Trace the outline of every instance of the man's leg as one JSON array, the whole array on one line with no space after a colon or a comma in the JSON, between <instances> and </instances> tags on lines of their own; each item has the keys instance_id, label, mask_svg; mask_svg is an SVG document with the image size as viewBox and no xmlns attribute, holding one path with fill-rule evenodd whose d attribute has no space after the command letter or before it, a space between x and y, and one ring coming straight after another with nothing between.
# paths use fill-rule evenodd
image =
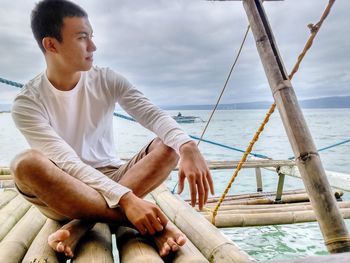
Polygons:
<instances>
[{"instance_id":1,"label":"man's leg","mask_svg":"<svg viewBox=\"0 0 350 263\"><path fill-rule=\"evenodd\" d=\"M127 222L124 213L119 209L110 209L107 205L103 197L95 190L69 175L57 167L43 155L39 152L34 150L30 150L17 156L11 164L11 168L14 175L18 188L27 195L36 197L45 205L57 213L69 218L79 219L85 221L116 223L122 224ZM149 146L149 153L126 173L120 181L120 183L132 189L137 196L142 197L158 185L165 180L171 170L176 164L177 160L177 156L173 150L156 140ZM135 175L137 179L133 178ZM78 221L72 221L73 223Z\"/></svg>"}]
</instances>

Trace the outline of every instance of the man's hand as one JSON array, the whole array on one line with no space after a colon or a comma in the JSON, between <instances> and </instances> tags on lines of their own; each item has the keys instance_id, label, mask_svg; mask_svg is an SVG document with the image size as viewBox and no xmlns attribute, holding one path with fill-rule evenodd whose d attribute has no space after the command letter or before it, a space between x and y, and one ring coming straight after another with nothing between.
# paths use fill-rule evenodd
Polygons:
<instances>
[{"instance_id":1,"label":"man's hand","mask_svg":"<svg viewBox=\"0 0 350 263\"><path fill-rule=\"evenodd\" d=\"M180 194L184 188L184 179L187 177L189 183L191 198L191 205L194 207L196 203L197 195L198 193L198 201L199 209L202 210L204 204L207 202L209 188L212 195L214 192L214 187L212 178L209 170L206 163L197 146L193 140L184 144L180 148L179 180L178 193Z\"/></svg>"},{"instance_id":2,"label":"man's hand","mask_svg":"<svg viewBox=\"0 0 350 263\"><path fill-rule=\"evenodd\" d=\"M130 222L134 225L141 234L149 234L153 235L157 232L161 232L165 227L168 222L167 218L160 209L159 207L152 203L144 200L138 197L131 192L126 193L128 194L123 195L119 202L119 204L124 211L126 216Z\"/></svg>"}]
</instances>

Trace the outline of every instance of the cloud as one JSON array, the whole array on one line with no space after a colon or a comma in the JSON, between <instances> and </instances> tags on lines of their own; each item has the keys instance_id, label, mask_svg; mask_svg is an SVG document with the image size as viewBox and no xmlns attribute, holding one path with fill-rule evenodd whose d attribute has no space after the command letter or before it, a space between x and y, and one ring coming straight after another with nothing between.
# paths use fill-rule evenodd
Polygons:
<instances>
[{"instance_id":1,"label":"cloud","mask_svg":"<svg viewBox=\"0 0 350 263\"><path fill-rule=\"evenodd\" d=\"M95 55L95 63L100 66L107 66L124 75L154 102L159 105L176 104L209 104L214 103L225 81L247 26L247 18L241 2L231 1L198 1L178 0L174 1L158 0L143 1L139 0L127 1L127 0L113 1L81 0L76 2L86 9L94 29L95 41L98 49ZM344 30L350 21L347 12L350 6L350 1L337 1L316 39L313 48L306 57L293 81L294 88L301 99L333 95L350 95L349 78L350 55L349 36ZM45 65L43 57L32 36L29 25L29 14L36 1L23 1L20 5L10 0L3 0L1 9L0 42L1 57L0 64L0 77L24 83L42 71ZM309 34L306 24L317 22L323 11L327 1L309 0L310 1L297 0L293 1L268 2L264 4L287 70L290 71ZM222 102L242 102L273 99L252 36L250 32L241 57L233 73ZM0 92L2 99L7 96L3 89Z\"/></svg>"}]
</instances>

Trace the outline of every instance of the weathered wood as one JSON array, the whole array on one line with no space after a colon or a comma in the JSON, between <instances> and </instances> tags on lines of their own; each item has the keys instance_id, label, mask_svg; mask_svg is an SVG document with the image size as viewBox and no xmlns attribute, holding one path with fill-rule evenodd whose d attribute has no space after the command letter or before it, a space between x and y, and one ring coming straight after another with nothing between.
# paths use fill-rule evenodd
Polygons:
<instances>
[{"instance_id":1,"label":"weathered wood","mask_svg":"<svg viewBox=\"0 0 350 263\"><path fill-rule=\"evenodd\" d=\"M268 225L291 224L298 223L311 222L316 221L316 217L314 211L310 210L306 210L304 211L276 212L266 213L256 213L252 214L238 213L224 214L218 213L215 220L215 226L220 227L237 227L260 226ZM350 218L350 208L343 208L339 210L344 218ZM211 215L206 215L204 216L210 223L211 219Z\"/></svg>"},{"instance_id":2,"label":"weathered wood","mask_svg":"<svg viewBox=\"0 0 350 263\"><path fill-rule=\"evenodd\" d=\"M29 209L31 205L20 196L18 195L0 210L0 242L12 228L23 216Z\"/></svg>"},{"instance_id":3,"label":"weathered wood","mask_svg":"<svg viewBox=\"0 0 350 263\"><path fill-rule=\"evenodd\" d=\"M35 236L39 231L45 222L46 218L39 212L37 208L32 207L25 215L16 225L5 238L1 241L0 246L0 262L13 263L17 263L21 261Z\"/></svg>"},{"instance_id":4,"label":"weathered wood","mask_svg":"<svg viewBox=\"0 0 350 263\"><path fill-rule=\"evenodd\" d=\"M48 245L48 236L58 230L61 226L61 224L51 219L47 219L44 225L33 241L28 250L22 262L23 263L48 263L46 262L53 263L62 263L66 262L65 257L61 254L56 254L54 250Z\"/></svg>"},{"instance_id":5,"label":"weathered wood","mask_svg":"<svg viewBox=\"0 0 350 263\"><path fill-rule=\"evenodd\" d=\"M256 43L259 54L283 123L297 161L297 164L313 206L328 250L332 253L350 251L350 237L341 214L332 195L330 186L327 180L326 175L309 130L300 108L292 86L285 69L270 27L263 7L261 2L257 0L244 0L243 3Z\"/></svg>"},{"instance_id":6,"label":"weathered wood","mask_svg":"<svg viewBox=\"0 0 350 263\"><path fill-rule=\"evenodd\" d=\"M17 196L17 192L13 190L8 190L0 192L0 209L6 205L8 203L16 196Z\"/></svg>"},{"instance_id":7,"label":"weathered wood","mask_svg":"<svg viewBox=\"0 0 350 263\"><path fill-rule=\"evenodd\" d=\"M171 194L169 190L163 184L155 190L151 192L151 194L163 211L176 226L182 231L210 262L252 262L254 260L238 247L230 240L223 236L221 232L211 224L208 222L191 207L176 195ZM194 223L196 227L192 227Z\"/></svg>"},{"instance_id":8,"label":"weathered wood","mask_svg":"<svg viewBox=\"0 0 350 263\"><path fill-rule=\"evenodd\" d=\"M276 167L285 166L295 166L295 162L291 160L272 160L258 159L254 159L252 160L248 160L244 163L242 167L245 168L256 168L273 167L278 168ZM210 170L225 169L233 169L237 167L239 163L239 161L231 161L227 160L225 161L211 161L207 160L207 164ZM174 170L178 170L177 166Z\"/></svg>"},{"instance_id":9,"label":"weathered wood","mask_svg":"<svg viewBox=\"0 0 350 263\"><path fill-rule=\"evenodd\" d=\"M71 263L113 263L112 244L111 233L107 224L97 223L82 239L79 243L76 249L74 258Z\"/></svg>"}]
</instances>

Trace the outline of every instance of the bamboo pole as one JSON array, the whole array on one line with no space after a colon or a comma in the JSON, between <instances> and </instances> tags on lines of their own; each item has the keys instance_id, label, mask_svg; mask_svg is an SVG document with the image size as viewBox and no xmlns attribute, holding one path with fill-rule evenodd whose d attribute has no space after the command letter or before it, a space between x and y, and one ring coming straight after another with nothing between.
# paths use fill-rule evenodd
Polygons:
<instances>
[{"instance_id":1,"label":"bamboo pole","mask_svg":"<svg viewBox=\"0 0 350 263\"><path fill-rule=\"evenodd\" d=\"M234 200L238 200L250 198L260 197L275 196L276 194L276 192L274 191L272 192L266 192L260 193L262 192L244 194L234 195L227 195L225 198L224 203L225 201ZM284 191L284 195L291 195L295 194L306 193L304 189L300 189L296 190L290 190ZM208 202L206 203L217 203L217 201L221 198L219 197L211 197L213 198L208 198ZM190 200L185 200L188 202L190 202Z\"/></svg>"},{"instance_id":2,"label":"bamboo pole","mask_svg":"<svg viewBox=\"0 0 350 263\"><path fill-rule=\"evenodd\" d=\"M60 263L67 262L63 254L56 253L48 244L48 236L58 230L61 226L61 224L51 219L47 219L44 225L33 241L26 254L22 262L23 263L42 263L46 262L53 263Z\"/></svg>"},{"instance_id":3,"label":"bamboo pole","mask_svg":"<svg viewBox=\"0 0 350 263\"><path fill-rule=\"evenodd\" d=\"M73 258L72 263L113 263L112 244L111 233L107 224L97 223L82 239L79 243L76 249L75 254L74 260Z\"/></svg>"},{"instance_id":4,"label":"bamboo pole","mask_svg":"<svg viewBox=\"0 0 350 263\"><path fill-rule=\"evenodd\" d=\"M17 196L17 192L13 190L8 190L0 192L0 209L6 205L8 203L16 196Z\"/></svg>"},{"instance_id":5,"label":"bamboo pole","mask_svg":"<svg viewBox=\"0 0 350 263\"><path fill-rule=\"evenodd\" d=\"M0 242L12 228L23 216L29 209L31 205L20 196L18 195L5 206L0 210Z\"/></svg>"},{"instance_id":6,"label":"bamboo pole","mask_svg":"<svg viewBox=\"0 0 350 263\"><path fill-rule=\"evenodd\" d=\"M240 214L217 214L215 222L215 226L220 227L240 227L259 226L270 225L289 224L309 222L316 221L316 217L314 211L310 210L301 211L281 212L278 213L274 212L270 213ZM350 218L350 208L343 208L339 210L344 218ZM211 219L211 215L205 215L205 217L210 223Z\"/></svg>"},{"instance_id":7,"label":"bamboo pole","mask_svg":"<svg viewBox=\"0 0 350 263\"><path fill-rule=\"evenodd\" d=\"M191 207L180 198L179 196L171 194L169 190L163 185L162 185L150 193L155 200L156 200L157 204L175 225L182 231L210 262L252 262L254 260L238 247L230 240L229 240L216 228L208 222Z\"/></svg>"},{"instance_id":8,"label":"bamboo pole","mask_svg":"<svg viewBox=\"0 0 350 263\"><path fill-rule=\"evenodd\" d=\"M6 237L1 241L0 246L0 262L13 263L17 263L21 261L35 236L39 231L43 225L46 218L39 212L37 208L32 207L20 221L16 225Z\"/></svg>"},{"instance_id":9,"label":"bamboo pole","mask_svg":"<svg viewBox=\"0 0 350 263\"><path fill-rule=\"evenodd\" d=\"M13 176L9 174L5 174L7 175L0 175L0 180L13 180Z\"/></svg>"},{"instance_id":10,"label":"bamboo pole","mask_svg":"<svg viewBox=\"0 0 350 263\"><path fill-rule=\"evenodd\" d=\"M313 209L310 203L307 204L303 203L300 205L288 206L282 207L284 206L275 207L271 206L266 208L250 208L247 205L245 209L240 209L234 206L230 206L225 209L226 210L220 210L219 208L219 213L217 214L249 214L270 213L277 213L281 212L298 211L313 210ZM350 201L346 201L348 202L341 202L337 203L339 208L350 208ZM210 211L201 211L201 214L210 214Z\"/></svg>"},{"instance_id":11,"label":"bamboo pole","mask_svg":"<svg viewBox=\"0 0 350 263\"><path fill-rule=\"evenodd\" d=\"M240 204L243 205L266 204L273 204L275 203L275 199L270 197L258 197L254 198L250 198L239 200L229 200L224 202L225 205L236 205ZM282 196L281 202L284 203L288 203L305 202L309 201L309 198L307 194L297 194L293 195L290 195ZM212 203L209 204L207 204L207 207L213 207L216 205Z\"/></svg>"},{"instance_id":12,"label":"bamboo pole","mask_svg":"<svg viewBox=\"0 0 350 263\"><path fill-rule=\"evenodd\" d=\"M122 263L144 263L148 262L157 263L163 263L163 260L155 249L150 241L139 235L139 234L136 230L126 227L119 227L117 233L116 232L118 251L119 249L120 261Z\"/></svg>"},{"instance_id":13,"label":"bamboo pole","mask_svg":"<svg viewBox=\"0 0 350 263\"><path fill-rule=\"evenodd\" d=\"M262 4L259 0L244 0L243 4L247 14L256 43L257 48L267 77L282 120L294 153L298 167L316 214L328 251L333 253L350 251L350 237L341 214L332 195L330 186L327 180L326 175L309 130L305 121L292 86L285 69L281 58L270 26Z\"/></svg>"}]
</instances>

